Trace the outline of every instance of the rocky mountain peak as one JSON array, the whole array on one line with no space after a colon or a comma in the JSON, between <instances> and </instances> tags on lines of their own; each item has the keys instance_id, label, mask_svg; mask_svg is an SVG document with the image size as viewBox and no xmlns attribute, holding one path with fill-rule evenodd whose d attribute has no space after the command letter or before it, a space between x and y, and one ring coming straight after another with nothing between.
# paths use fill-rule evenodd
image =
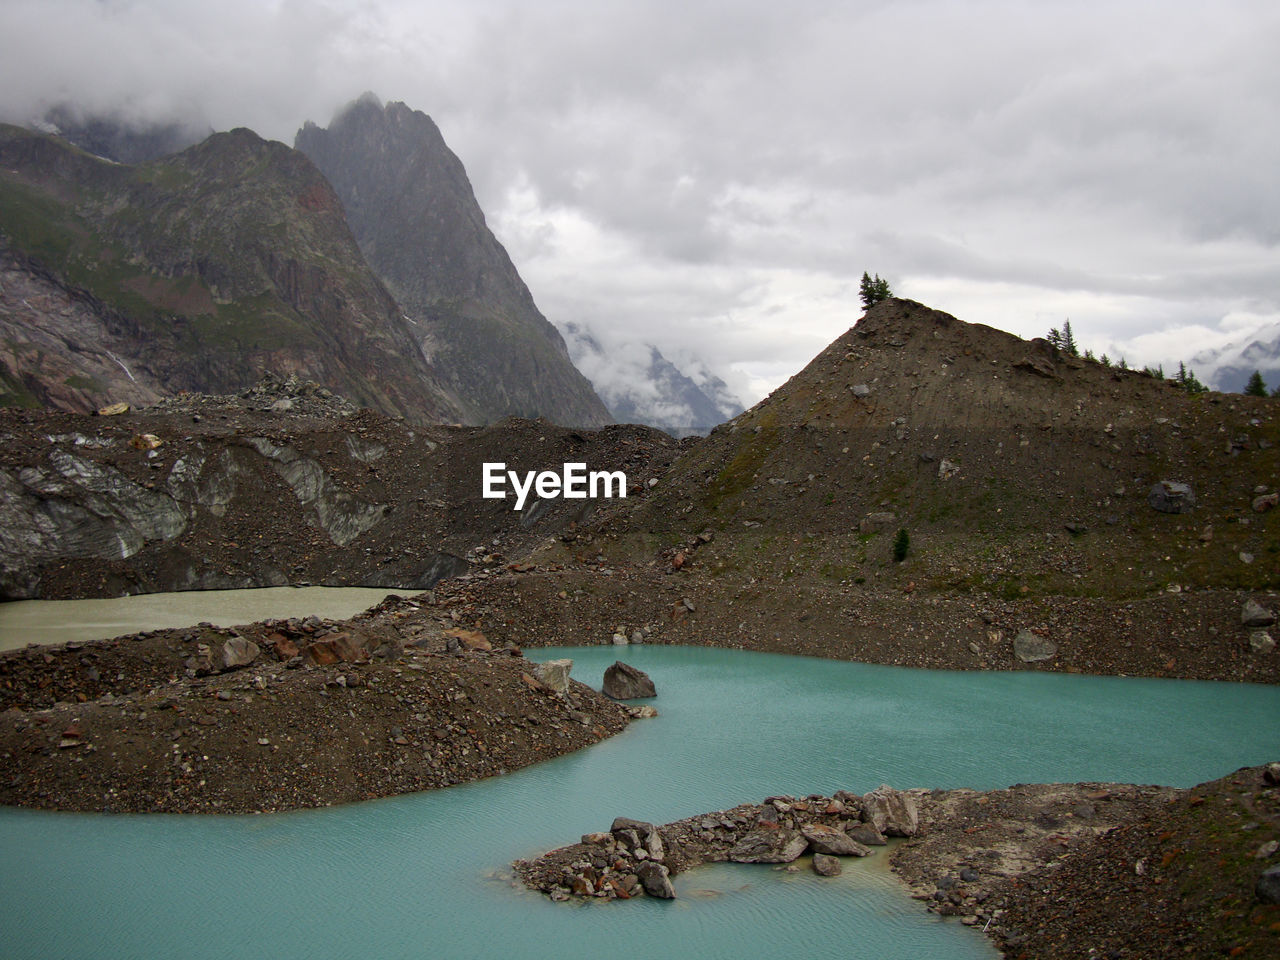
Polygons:
<instances>
[{"instance_id":1,"label":"rocky mountain peak","mask_svg":"<svg viewBox=\"0 0 1280 960\"><path fill-rule=\"evenodd\" d=\"M121 398L142 403L183 389L225 394L244 388L266 371L302 375L338 390L357 402L416 420L457 420L459 408L415 343L395 302L365 263L343 218L342 204L326 179L304 155L243 128L215 135L177 155L130 167L98 158L50 136L0 127L0 331L12 347L0 365L0 398L8 405L54 404L84 411Z\"/></svg>"},{"instance_id":2,"label":"rocky mountain peak","mask_svg":"<svg viewBox=\"0 0 1280 960\"><path fill-rule=\"evenodd\" d=\"M487 226L462 163L449 148L430 117L401 103L382 104L368 93L339 111L326 129L307 122L295 137L296 148L310 157L335 187L362 253L413 323L421 350L446 372L470 422L489 422L507 415L542 416L566 424L589 426L610 422L609 415L587 380L573 367L560 334L541 314L503 247Z\"/></svg>"}]
</instances>

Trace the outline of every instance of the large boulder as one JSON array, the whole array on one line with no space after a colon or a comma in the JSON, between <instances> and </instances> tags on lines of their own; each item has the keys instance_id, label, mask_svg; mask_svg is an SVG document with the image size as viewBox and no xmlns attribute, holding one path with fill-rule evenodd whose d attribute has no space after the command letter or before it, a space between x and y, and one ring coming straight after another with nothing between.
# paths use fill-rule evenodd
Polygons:
<instances>
[{"instance_id":1,"label":"large boulder","mask_svg":"<svg viewBox=\"0 0 1280 960\"><path fill-rule=\"evenodd\" d=\"M804 835L796 831L773 829L758 829L747 833L728 851L726 856L729 861L739 863L789 863L799 858L808 847L809 841Z\"/></svg>"},{"instance_id":2,"label":"large boulder","mask_svg":"<svg viewBox=\"0 0 1280 960\"><path fill-rule=\"evenodd\" d=\"M573 659L555 659L536 664L533 669L533 675L541 682L554 691L563 695L568 693L569 689L570 675Z\"/></svg>"},{"instance_id":3,"label":"large boulder","mask_svg":"<svg viewBox=\"0 0 1280 960\"><path fill-rule=\"evenodd\" d=\"M618 700L652 697L656 696L656 690L652 681L646 673L620 661L616 661L613 665L606 669L603 680L602 691L605 695Z\"/></svg>"},{"instance_id":4,"label":"large boulder","mask_svg":"<svg viewBox=\"0 0 1280 960\"><path fill-rule=\"evenodd\" d=\"M833 856L853 856L864 857L871 853L870 849L854 840L838 828L816 823L802 825L802 834L809 841L810 849L816 854L823 854Z\"/></svg>"},{"instance_id":5,"label":"large boulder","mask_svg":"<svg viewBox=\"0 0 1280 960\"><path fill-rule=\"evenodd\" d=\"M368 651L359 640L346 633L339 633L329 635L310 644L303 653L311 664L318 666L332 665L341 662L360 662L367 661L369 657Z\"/></svg>"},{"instance_id":6,"label":"large boulder","mask_svg":"<svg viewBox=\"0 0 1280 960\"><path fill-rule=\"evenodd\" d=\"M1264 870L1257 880L1254 893L1261 902L1269 904L1280 904L1280 865L1275 865Z\"/></svg>"},{"instance_id":7,"label":"large boulder","mask_svg":"<svg viewBox=\"0 0 1280 960\"><path fill-rule=\"evenodd\" d=\"M221 670L229 670L249 665L256 659L260 652L258 645L240 636L234 636L223 643L220 652L220 664Z\"/></svg>"},{"instance_id":8,"label":"large boulder","mask_svg":"<svg viewBox=\"0 0 1280 960\"><path fill-rule=\"evenodd\" d=\"M669 870L667 866L648 859L637 865L636 874L640 879L646 893L651 896L664 899L674 899L676 895L674 888L669 877Z\"/></svg>"},{"instance_id":9,"label":"large boulder","mask_svg":"<svg viewBox=\"0 0 1280 960\"><path fill-rule=\"evenodd\" d=\"M1057 645L1052 640L1040 636L1029 630L1021 630L1014 639L1014 653L1018 660L1027 663L1049 660L1057 654Z\"/></svg>"},{"instance_id":10,"label":"large boulder","mask_svg":"<svg viewBox=\"0 0 1280 960\"><path fill-rule=\"evenodd\" d=\"M1196 499L1191 486L1185 483L1170 481L1160 481L1151 488L1148 497L1149 506L1160 512L1178 514L1190 512L1196 506Z\"/></svg>"},{"instance_id":11,"label":"large boulder","mask_svg":"<svg viewBox=\"0 0 1280 960\"><path fill-rule=\"evenodd\" d=\"M868 846L881 846L886 845L887 841L882 833L871 823L863 823L852 826L848 826L845 831L847 836L857 843Z\"/></svg>"},{"instance_id":12,"label":"large boulder","mask_svg":"<svg viewBox=\"0 0 1280 960\"><path fill-rule=\"evenodd\" d=\"M1244 603L1241 617L1242 625L1251 628L1262 628L1270 626L1276 622L1276 615L1251 598Z\"/></svg>"},{"instance_id":13,"label":"large boulder","mask_svg":"<svg viewBox=\"0 0 1280 960\"><path fill-rule=\"evenodd\" d=\"M874 790L866 794L862 798L867 819L883 834L891 836L914 836L918 830L918 812L914 799L908 794L895 790L885 783Z\"/></svg>"}]
</instances>

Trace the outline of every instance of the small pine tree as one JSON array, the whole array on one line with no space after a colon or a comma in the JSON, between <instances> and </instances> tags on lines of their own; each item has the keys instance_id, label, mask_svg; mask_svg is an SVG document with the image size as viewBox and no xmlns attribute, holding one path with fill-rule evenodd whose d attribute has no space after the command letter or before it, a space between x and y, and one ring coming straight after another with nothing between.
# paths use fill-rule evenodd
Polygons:
<instances>
[{"instance_id":1,"label":"small pine tree","mask_svg":"<svg viewBox=\"0 0 1280 960\"><path fill-rule=\"evenodd\" d=\"M1118 364L1119 369L1123 370L1127 370L1129 369L1126 358L1122 356Z\"/></svg>"},{"instance_id":2,"label":"small pine tree","mask_svg":"<svg viewBox=\"0 0 1280 960\"><path fill-rule=\"evenodd\" d=\"M1183 386L1188 392L1193 394L1207 392L1208 388L1201 382L1198 379L1192 370L1188 369L1186 373L1186 378Z\"/></svg>"},{"instance_id":3,"label":"small pine tree","mask_svg":"<svg viewBox=\"0 0 1280 960\"><path fill-rule=\"evenodd\" d=\"M1106 353L1103 353L1099 359L1099 362L1105 367L1110 368L1112 365L1112 361Z\"/></svg>"},{"instance_id":4,"label":"small pine tree","mask_svg":"<svg viewBox=\"0 0 1280 960\"><path fill-rule=\"evenodd\" d=\"M1267 397L1267 392L1265 383L1259 371L1255 369L1248 380L1243 392L1246 396Z\"/></svg>"},{"instance_id":5,"label":"small pine tree","mask_svg":"<svg viewBox=\"0 0 1280 960\"><path fill-rule=\"evenodd\" d=\"M1046 339L1050 346L1057 350L1063 349L1063 335L1055 326L1049 330Z\"/></svg>"},{"instance_id":6,"label":"small pine tree","mask_svg":"<svg viewBox=\"0 0 1280 960\"><path fill-rule=\"evenodd\" d=\"M1079 357L1079 349L1073 334L1069 320L1065 320L1061 333L1061 348L1068 356L1075 357Z\"/></svg>"},{"instance_id":7,"label":"small pine tree","mask_svg":"<svg viewBox=\"0 0 1280 960\"><path fill-rule=\"evenodd\" d=\"M1091 361L1095 361L1096 359L1091 349L1086 349L1083 355L1085 360Z\"/></svg>"},{"instance_id":8,"label":"small pine tree","mask_svg":"<svg viewBox=\"0 0 1280 960\"><path fill-rule=\"evenodd\" d=\"M906 558L909 548L909 536L906 528L901 528L895 537L892 548L892 552L894 561L900 563Z\"/></svg>"},{"instance_id":9,"label":"small pine tree","mask_svg":"<svg viewBox=\"0 0 1280 960\"><path fill-rule=\"evenodd\" d=\"M864 271L860 284L860 298L865 309L892 297L892 293L887 281L876 274L874 278Z\"/></svg>"}]
</instances>

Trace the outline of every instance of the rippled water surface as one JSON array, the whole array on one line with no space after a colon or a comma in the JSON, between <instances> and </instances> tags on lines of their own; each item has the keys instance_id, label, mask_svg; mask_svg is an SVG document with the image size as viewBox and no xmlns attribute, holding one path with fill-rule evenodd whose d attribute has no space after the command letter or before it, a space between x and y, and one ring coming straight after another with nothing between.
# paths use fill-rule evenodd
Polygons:
<instances>
[{"instance_id":1,"label":"rippled water surface","mask_svg":"<svg viewBox=\"0 0 1280 960\"><path fill-rule=\"evenodd\" d=\"M509 775L457 788L332 809L258 817L90 816L0 810L0 929L5 957L414 958L624 956L722 958L989 958L994 955L974 930L930 916L891 879L879 857L853 863L835 880L746 866L711 866L677 877L680 900L563 906L510 887L507 864L607 827L616 814L663 822L780 793L865 791L878 785L995 787L1034 781L1123 780L1185 786L1280 756L1280 690L1270 687L1017 673L994 674L929 672L710 649L637 647L623 655L655 678L662 713L591 749ZM616 647L537 651L538 657L573 656L574 676L596 686Z\"/></svg>"}]
</instances>

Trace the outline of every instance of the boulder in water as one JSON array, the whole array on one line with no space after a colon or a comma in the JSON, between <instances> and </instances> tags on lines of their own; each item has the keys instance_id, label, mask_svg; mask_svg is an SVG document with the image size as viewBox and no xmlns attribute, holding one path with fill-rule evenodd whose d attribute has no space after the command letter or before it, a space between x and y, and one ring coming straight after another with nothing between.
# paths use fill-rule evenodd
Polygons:
<instances>
[{"instance_id":1,"label":"boulder in water","mask_svg":"<svg viewBox=\"0 0 1280 960\"><path fill-rule=\"evenodd\" d=\"M602 692L613 699L621 700L652 697L656 696L656 690L652 681L646 673L621 661L617 661L605 670L603 682Z\"/></svg>"}]
</instances>

